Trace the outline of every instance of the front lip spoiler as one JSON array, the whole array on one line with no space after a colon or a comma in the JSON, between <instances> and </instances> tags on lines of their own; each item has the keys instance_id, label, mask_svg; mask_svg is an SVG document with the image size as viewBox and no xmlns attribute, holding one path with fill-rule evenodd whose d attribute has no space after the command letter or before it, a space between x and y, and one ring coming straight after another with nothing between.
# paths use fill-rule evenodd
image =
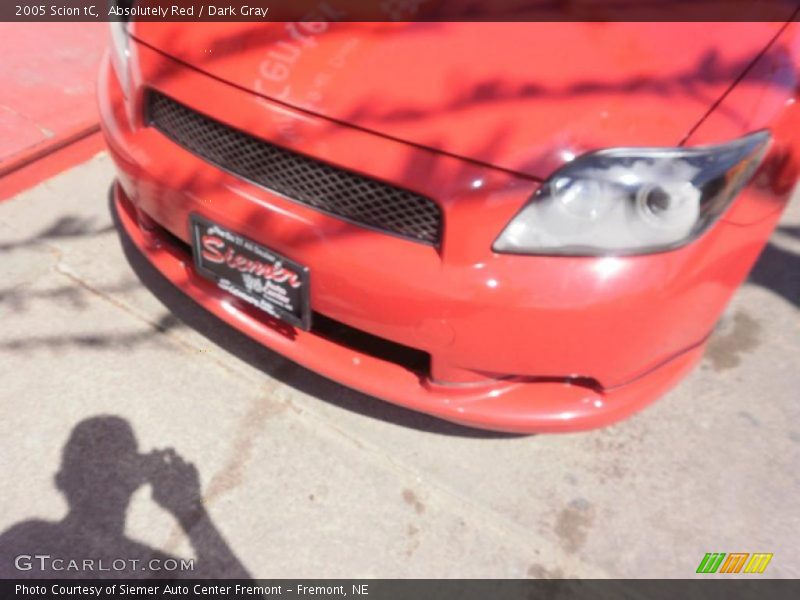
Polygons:
<instances>
[{"instance_id":1,"label":"front lip spoiler","mask_svg":"<svg viewBox=\"0 0 800 600\"><path fill-rule=\"evenodd\" d=\"M113 194L118 221L128 237L156 269L178 288L214 315L258 342L301 365L339 383L383 400L469 427L516 433L563 432L593 429L619 421L645 407L679 382L701 358L706 342L700 343L630 383L605 390L595 390L565 382L510 379L497 381L488 386L456 388L438 385L400 366L344 347L310 332L299 331L291 338L237 308L235 302L229 295L195 272L193 263L167 240L161 238L157 228L147 230L140 227L137 210L117 182Z\"/></svg>"}]
</instances>

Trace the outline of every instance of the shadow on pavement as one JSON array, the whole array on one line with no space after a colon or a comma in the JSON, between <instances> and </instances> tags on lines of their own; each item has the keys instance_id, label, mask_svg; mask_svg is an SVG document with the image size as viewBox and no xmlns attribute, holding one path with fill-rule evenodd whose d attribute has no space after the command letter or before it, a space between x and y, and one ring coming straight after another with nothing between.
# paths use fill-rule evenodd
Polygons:
<instances>
[{"instance_id":1,"label":"shadow on pavement","mask_svg":"<svg viewBox=\"0 0 800 600\"><path fill-rule=\"evenodd\" d=\"M67 515L60 521L30 520L16 524L0 535L0 578L95 578L99 577L148 578L246 578L250 577L212 522L202 503L198 472L192 464L185 462L172 448L141 454L133 431L127 420L114 416L96 416L76 424L63 450L61 466L55 477L56 487L64 494L69 506ZM126 512L132 496L139 487L146 484L152 485L152 498L160 506L174 516L194 549L193 569L187 565L187 559L171 556L127 537L125 533Z\"/></svg>"},{"instance_id":2,"label":"shadow on pavement","mask_svg":"<svg viewBox=\"0 0 800 600\"><path fill-rule=\"evenodd\" d=\"M785 300L796 307L800 307L800 255L770 242L764 249L749 276L748 282L762 286L781 296ZM779 227L778 231L793 237L800 237L800 228L794 227Z\"/></svg>"}]
</instances>

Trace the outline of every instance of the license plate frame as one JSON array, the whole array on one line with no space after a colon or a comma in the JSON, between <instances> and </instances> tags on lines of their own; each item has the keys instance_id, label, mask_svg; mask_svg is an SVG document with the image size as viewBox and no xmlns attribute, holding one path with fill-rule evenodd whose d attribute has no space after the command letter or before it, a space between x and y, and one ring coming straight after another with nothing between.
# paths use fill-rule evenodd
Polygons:
<instances>
[{"instance_id":1,"label":"license plate frame","mask_svg":"<svg viewBox=\"0 0 800 600\"><path fill-rule=\"evenodd\" d=\"M310 293L310 272L309 268L251 239L194 213L189 218L192 252L195 268L200 275L212 281L224 291L275 318L307 331L311 326Z\"/></svg>"}]
</instances>

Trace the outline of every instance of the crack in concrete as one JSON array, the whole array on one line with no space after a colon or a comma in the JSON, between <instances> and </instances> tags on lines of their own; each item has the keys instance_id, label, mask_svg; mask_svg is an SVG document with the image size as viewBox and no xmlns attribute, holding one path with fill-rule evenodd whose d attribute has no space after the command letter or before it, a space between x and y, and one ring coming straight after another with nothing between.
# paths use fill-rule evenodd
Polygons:
<instances>
[{"instance_id":1,"label":"crack in concrete","mask_svg":"<svg viewBox=\"0 0 800 600\"><path fill-rule=\"evenodd\" d=\"M33 126L46 138L51 138L56 134L51 129L31 119L17 110L5 104L0 104L0 108Z\"/></svg>"}]
</instances>

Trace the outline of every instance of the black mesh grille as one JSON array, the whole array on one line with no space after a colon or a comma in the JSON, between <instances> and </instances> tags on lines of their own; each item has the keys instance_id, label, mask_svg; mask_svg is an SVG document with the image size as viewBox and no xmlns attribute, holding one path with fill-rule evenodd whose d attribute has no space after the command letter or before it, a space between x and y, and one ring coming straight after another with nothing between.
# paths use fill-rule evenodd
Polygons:
<instances>
[{"instance_id":1,"label":"black mesh grille","mask_svg":"<svg viewBox=\"0 0 800 600\"><path fill-rule=\"evenodd\" d=\"M149 92L148 115L150 123L168 137L188 150L232 173L293 200L356 223L423 243L438 245L441 231L441 211L433 201L409 191L383 183L302 155L275 145L223 124L156 92Z\"/></svg>"}]
</instances>

